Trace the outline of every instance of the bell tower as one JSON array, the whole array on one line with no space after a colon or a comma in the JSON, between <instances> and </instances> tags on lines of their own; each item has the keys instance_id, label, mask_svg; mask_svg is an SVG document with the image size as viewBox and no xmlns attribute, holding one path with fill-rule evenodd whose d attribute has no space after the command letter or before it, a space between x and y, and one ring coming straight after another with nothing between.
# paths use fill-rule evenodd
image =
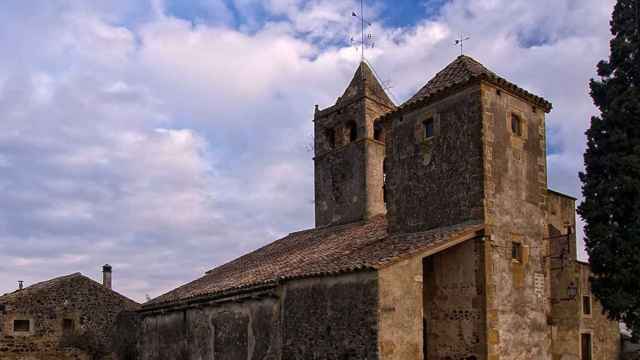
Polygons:
<instances>
[{"instance_id":1,"label":"bell tower","mask_svg":"<svg viewBox=\"0 0 640 360\"><path fill-rule=\"evenodd\" d=\"M316 109L314 117L315 149L314 165L315 169L315 218L317 227L347 223L366 219L376 215L386 213L383 188L384 182L383 162L385 154L384 131L382 127L374 127L374 121L382 115L395 109L395 105L389 98L370 68L365 62L361 62L347 88L334 105L322 110Z\"/></svg>"}]
</instances>

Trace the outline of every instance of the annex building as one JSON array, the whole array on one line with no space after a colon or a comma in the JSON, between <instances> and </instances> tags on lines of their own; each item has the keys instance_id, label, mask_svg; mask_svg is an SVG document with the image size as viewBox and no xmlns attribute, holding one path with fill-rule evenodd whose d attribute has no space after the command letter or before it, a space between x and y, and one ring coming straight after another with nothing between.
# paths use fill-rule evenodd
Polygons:
<instances>
[{"instance_id":1,"label":"annex building","mask_svg":"<svg viewBox=\"0 0 640 360\"><path fill-rule=\"evenodd\" d=\"M176 359L269 360L273 359L522 360L610 360L618 357L620 337L618 324L605 319L588 286L589 266L576 260L575 199L547 189L545 114L551 111L552 104L499 76L468 56L460 56L429 80L412 98L400 105L393 104L367 64L362 62L342 96L331 107L315 110L315 228L296 232L204 274L198 279L146 303L142 309L141 359L145 360Z\"/></svg>"},{"instance_id":2,"label":"annex building","mask_svg":"<svg viewBox=\"0 0 640 360\"><path fill-rule=\"evenodd\" d=\"M106 264L103 268L103 283L101 284L79 273L62 276L34 284L0 296L0 360L135 360L138 325L136 311L140 308L139 304L112 290L112 267Z\"/></svg>"}]
</instances>

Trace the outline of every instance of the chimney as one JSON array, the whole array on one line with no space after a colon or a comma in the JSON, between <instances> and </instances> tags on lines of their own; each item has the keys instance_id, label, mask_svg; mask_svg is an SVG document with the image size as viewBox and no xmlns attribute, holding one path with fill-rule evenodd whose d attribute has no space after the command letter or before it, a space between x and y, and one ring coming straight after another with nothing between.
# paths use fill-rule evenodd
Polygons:
<instances>
[{"instance_id":1,"label":"chimney","mask_svg":"<svg viewBox=\"0 0 640 360\"><path fill-rule=\"evenodd\" d=\"M24 281L20 280L18 282L18 290L23 290L23 282Z\"/></svg>"},{"instance_id":2,"label":"chimney","mask_svg":"<svg viewBox=\"0 0 640 360\"><path fill-rule=\"evenodd\" d=\"M103 267L103 286L109 289L112 289L112 269L111 265L107 264L106 263Z\"/></svg>"}]
</instances>

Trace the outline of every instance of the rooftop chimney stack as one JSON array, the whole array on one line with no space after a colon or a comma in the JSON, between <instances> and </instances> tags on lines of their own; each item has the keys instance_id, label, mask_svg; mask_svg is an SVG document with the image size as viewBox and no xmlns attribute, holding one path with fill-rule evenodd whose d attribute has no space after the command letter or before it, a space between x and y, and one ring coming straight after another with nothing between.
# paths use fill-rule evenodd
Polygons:
<instances>
[{"instance_id":1,"label":"rooftop chimney stack","mask_svg":"<svg viewBox=\"0 0 640 360\"><path fill-rule=\"evenodd\" d=\"M20 280L18 282L18 290L23 290L23 282L24 281Z\"/></svg>"},{"instance_id":2,"label":"rooftop chimney stack","mask_svg":"<svg viewBox=\"0 0 640 360\"><path fill-rule=\"evenodd\" d=\"M106 263L103 267L103 286L109 289L112 289L112 269L111 265L107 264Z\"/></svg>"}]
</instances>

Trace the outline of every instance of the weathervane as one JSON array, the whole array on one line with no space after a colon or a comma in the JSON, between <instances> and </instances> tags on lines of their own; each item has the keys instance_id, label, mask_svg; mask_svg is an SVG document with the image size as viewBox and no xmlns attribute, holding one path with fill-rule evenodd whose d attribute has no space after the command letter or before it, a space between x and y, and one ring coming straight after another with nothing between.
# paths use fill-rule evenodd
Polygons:
<instances>
[{"instance_id":1,"label":"weathervane","mask_svg":"<svg viewBox=\"0 0 640 360\"><path fill-rule=\"evenodd\" d=\"M371 33L365 34L365 24L369 26L373 25L365 19L364 14L364 0L360 0L360 14L356 13L357 12L352 12L352 17L360 18L361 26L361 41L358 43L361 47L361 59L364 60L364 50L368 43L370 47L373 48L375 44L373 41L373 37ZM352 36L351 43L355 43L355 42Z\"/></svg>"},{"instance_id":2,"label":"weathervane","mask_svg":"<svg viewBox=\"0 0 640 360\"><path fill-rule=\"evenodd\" d=\"M463 37L462 33L461 32L459 38L455 40L454 44L460 46L460 54L463 55L463 45L465 41L470 40L470 37Z\"/></svg>"}]
</instances>

